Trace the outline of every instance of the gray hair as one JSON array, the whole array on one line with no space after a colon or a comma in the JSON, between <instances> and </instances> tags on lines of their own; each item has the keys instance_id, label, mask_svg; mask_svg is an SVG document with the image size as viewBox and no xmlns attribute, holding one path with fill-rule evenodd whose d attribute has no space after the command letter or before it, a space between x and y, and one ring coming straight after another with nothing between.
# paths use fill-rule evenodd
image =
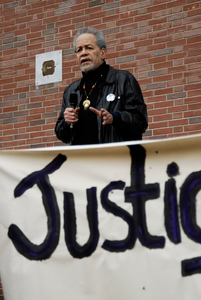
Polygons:
<instances>
[{"instance_id":1,"label":"gray hair","mask_svg":"<svg viewBox=\"0 0 201 300\"><path fill-rule=\"evenodd\" d=\"M107 49L106 40L104 35L99 31L97 29L90 27L86 27L88 28L81 29L78 31L73 41L73 46L76 53L76 41L77 39L81 34L88 33L94 34L96 38L96 43L97 45L100 49L105 48L106 51Z\"/></svg>"}]
</instances>

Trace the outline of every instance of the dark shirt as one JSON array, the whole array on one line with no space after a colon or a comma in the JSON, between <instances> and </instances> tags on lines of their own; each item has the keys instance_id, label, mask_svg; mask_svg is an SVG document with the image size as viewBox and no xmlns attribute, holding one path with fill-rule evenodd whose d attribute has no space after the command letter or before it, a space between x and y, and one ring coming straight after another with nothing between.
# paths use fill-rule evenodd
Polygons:
<instances>
[{"instance_id":1,"label":"dark shirt","mask_svg":"<svg viewBox=\"0 0 201 300\"><path fill-rule=\"evenodd\" d=\"M96 103L98 96L99 90L99 86L104 83L109 69L109 66L104 63L97 68L97 69L86 74L83 71L83 77L81 82L82 100L80 104L79 120L76 124L76 133L77 131L76 138L74 144L78 145L89 144L98 144L98 136L97 115L89 110L91 109L84 110L83 101L87 99L84 91L83 86L85 83L86 90L86 94L89 95L88 98L91 101L90 106L97 108L96 107ZM90 94L92 87L97 81L97 84Z\"/></svg>"}]
</instances>

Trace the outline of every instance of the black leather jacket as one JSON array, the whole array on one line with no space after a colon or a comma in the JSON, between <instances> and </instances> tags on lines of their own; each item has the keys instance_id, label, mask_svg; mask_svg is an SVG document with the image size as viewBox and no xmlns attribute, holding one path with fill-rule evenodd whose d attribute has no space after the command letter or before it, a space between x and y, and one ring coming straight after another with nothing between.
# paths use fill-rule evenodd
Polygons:
<instances>
[{"instance_id":1,"label":"black leather jacket","mask_svg":"<svg viewBox=\"0 0 201 300\"><path fill-rule=\"evenodd\" d=\"M102 107L111 113L118 112L121 116L121 122L117 124L107 125L102 125L102 121L97 115L98 131L98 139L99 143L106 143L123 141L138 140L142 140L142 133L144 133L148 125L147 111L139 84L132 74L127 71L117 70L109 66L109 71L103 85L99 86L99 95L97 100L96 109L100 110ZM77 93L78 97L78 107L82 99L80 82L81 84L81 78L68 86L64 91L61 112L55 127L55 131L58 139L66 143L74 144L73 140L76 133L76 125L72 130L65 122L63 114L66 108L70 106L69 100L71 93ZM115 95L114 100L112 101L107 101L109 93Z\"/></svg>"}]
</instances>

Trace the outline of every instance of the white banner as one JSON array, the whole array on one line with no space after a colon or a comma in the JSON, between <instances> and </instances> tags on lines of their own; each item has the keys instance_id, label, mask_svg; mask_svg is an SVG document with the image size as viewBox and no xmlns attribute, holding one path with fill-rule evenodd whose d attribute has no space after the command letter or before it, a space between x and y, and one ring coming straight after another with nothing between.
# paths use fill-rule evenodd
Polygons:
<instances>
[{"instance_id":1,"label":"white banner","mask_svg":"<svg viewBox=\"0 0 201 300\"><path fill-rule=\"evenodd\" d=\"M192 137L160 141L143 141L140 145L136 143L121 143L86 147L62 147L16 151L0 151L0 270L5 300L64 300L68 299L85 300L131 300L135 299L146 300L179 300L201 299L200 279L201 265L201 135Z\"/></svg>"}]
</instances>

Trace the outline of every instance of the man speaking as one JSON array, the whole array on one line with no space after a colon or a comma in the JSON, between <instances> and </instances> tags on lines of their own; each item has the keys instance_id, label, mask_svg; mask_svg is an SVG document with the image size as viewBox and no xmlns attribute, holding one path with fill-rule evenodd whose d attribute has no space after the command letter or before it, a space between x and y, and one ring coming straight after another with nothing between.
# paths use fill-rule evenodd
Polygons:
<instances>
[{"instance_id":1,"label":"man speaking","mask_svg":"<svg viewBox=\"0 0 201 300\"><path fill-rule=\"evenodd\" d=\"M61 112L55 127L56 134L59 140L74 145L105 143L136 140L142 140L142 135L148 126L146 105L145 105L140 87L136 79L128 71L116 70L105 63L106 52L107 48L105 38L102 33L95 29L88 27L79 31L73 41L78 63L82 71L82 78L69 85L64 91Z\"/></svg>"}]
</instances>

